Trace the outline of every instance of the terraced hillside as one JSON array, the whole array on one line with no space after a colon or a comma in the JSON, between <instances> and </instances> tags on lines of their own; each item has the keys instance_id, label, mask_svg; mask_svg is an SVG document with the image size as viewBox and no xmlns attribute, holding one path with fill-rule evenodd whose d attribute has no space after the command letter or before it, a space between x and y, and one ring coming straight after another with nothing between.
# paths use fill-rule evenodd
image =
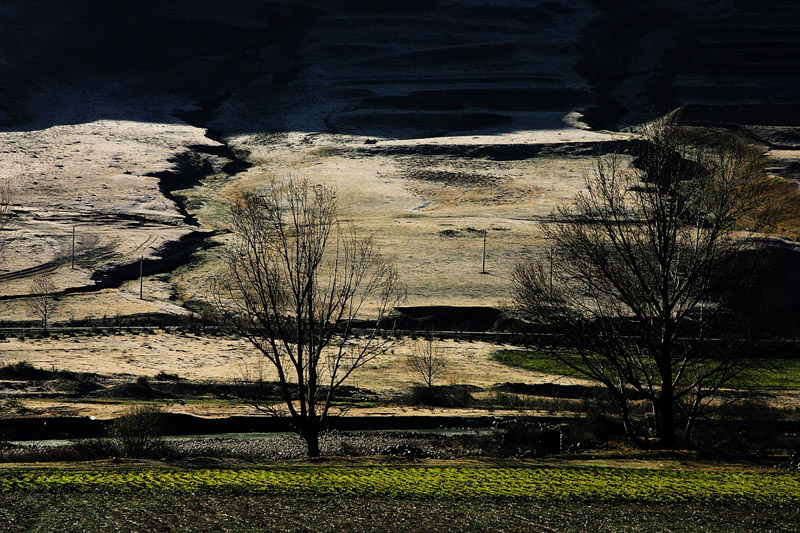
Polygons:
<instances>
[{"instance_id":1,"label":"terraced hillside","mask_svg":"<svg viewBox=\"0 0 800 533\"><path fill-rule=\"evenodd\" d=\"M210 237L210 231L224 229L224 200L238 190L256 187L272 179L296 174L337 186L344 217L376 235L409 284L409 305L496 305L507 298L509 269L520 259L543 248L536 225L560 201L574 195L594 154L628 142L628 127L679 108L677 116L688 124L732 126L768 149L772 171L783 178L781 194L795 196L800 158L797 94L800 6L788 0L767 3L742 0L649 2L589 0L527 2L447 0L400 2L274 0L105 2L38 0L4 3L0 10L0 175L12 180L15 193L13 228L0 273L3 318L25 318L23 300L32 274L50 271L60 289L77 292L65 299L58 319L149 312L183 313L182 303L203 298L203 279L213 267L213 252L197 251L225 236ZM144 255L146 299L138 300L138 262ZM487 275L480 274L483 230L487 230ZM800 236L791 211L782 228L789 237ZM72 227L76 226L76 269L71 269Z\"/></svg>"}]
</instances>

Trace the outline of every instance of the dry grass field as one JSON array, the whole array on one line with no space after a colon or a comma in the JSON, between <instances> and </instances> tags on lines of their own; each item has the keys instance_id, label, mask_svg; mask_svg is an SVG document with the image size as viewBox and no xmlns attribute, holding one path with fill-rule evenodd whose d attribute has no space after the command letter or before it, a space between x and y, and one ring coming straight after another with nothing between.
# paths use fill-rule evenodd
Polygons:
<instances>
[{"instance_id":1,"label":"dry grass field","mask_svg":"<svg viewBox=\"0 0 800 533\"><path fill-rule=\"evenodd\" d=\"M674 2L639 9L586 2L534 2L526 4L455 2L420 4L412 12L391 6L376 10L357 3L344 14L334 7L287 0L260 5L237 1L227 10L212 2L198 2L188 11L179 1L153 7L158 16L134 16L115 5L100 11L46 0L34 17L24 5L6 7L0 26L10 43L0 50L0 58L15 74L0 85L0 178L9 181L14 193L13 213L0 266L0 321L32 320L22 302L34 274L51 274L57 289L86 292L65 294L55 321L156 312L180 315L183 304L205 299L206 279L215 268L214 251L196 248L225 241L225 235L210 237L206 231L225 231L225 204L239 191L257 188L274 179L296 176L337 187L341 217L377 238L409 287L408 305L499 305L509 298L509 272L518 261L543 250L537 222L575 194L603 143L630 139L629 126L680 107L679 119L691 124L740 124L742 133L768 151L770 171L785 181L775 184L776 202L786 205L778 233L797 237L796 141L793 81L782 68L797 42L789 31L797 7L781 4L780 12L736 4L725 9ZM145 258L145 299L137 300L137 260ZM481 275L482 231L487 230L487 275ZM752 28L769 28L775 39L763 43ZM758 52L736 54L744 35ZM76 233L76 269L70 269L73 227ZM25 29L34 19L45 38ZM644 22L641 33L620 31ZM688 52L673 50L680 41Z\"/></svg>"},{"instance_id":2,"label":"dry grass field","mask_svg":"<svg viewBox=\"0 0 800 533\"><path fill-rule=\"evenodd\" d=\"M115 4L97 12L82 6L45 0L35 17L25 5L1 7L0 29L9 40L0 57L14 74L0 83L0 179L8 182L14 197L0 262L0 325L32 325L37 318L26 304L34 277L48 274L61 295L52 322L126 323L141 315L181 318L192 315L208 297L208 278L217 270L218 245L226 243L226 204L241 191L257 189L273 180L300 177L336 188L341 220L376 238L409 290L406 305L504 306L510 299L510 272L519 261L548 249L539 232L539 222L580 190L597 154L625 147L636 124L672 112L677 121L698 126L727 126L763 148L774 183L772 202L782 208L776 234L798 238L798 143L795 81L783 68L798 44L792 28L798 9L790 2L781 2L780 15L750 3L731 3L724 9L677 2L642 7L633 1L625 7L585 1L476 4L472 2L419 3L412 12L393 5L377 10L356 2L345 15L335 7L285 0L262 5L234 1L228 10L213 2L196 2L190 10L177 1L152 7L159 16L135 16ZM0 363L26 361L42 367L135 376L165 372L196 380L234 378L257 356L239 339L160 334L20 339L13 336L0 344ZM530 383L553 378L500 365L491 358L494 345L446 342L453 363L449 382L486 386L506 382ZM404 389L409 381L400 347L353 377L355 385L379 391ZM144 262L143 297L139 298L139 260ZM769 28L774 39L764 41L754 28ZM481 273L484 231L486 235L486 274ZM35 19L37 31L24 30Z\"/></svg>"},{"instance_id":3,"label":"dry grass field","mask_svg":"<svg viewBox=\"0 0 800 533\"><path fill-rule=\"evenodd\" d=\"M217 172L195 188L181 191L201 227L187 224L175 203L161 195L157 178L145 175L175 169L171 161L187 144L212 145L199 128L182 125L139 125L118 121L54 127L38 131L0 133L7 145L20 145L20 155L0 161L4 173L31 177L14 180L14 214L2 265L7 279L1 285L0 317L10 320L33 319L19 297L30 293L29 282L36 274L50 274L58 290L92 287L104 276L115 285L138 274L137 261L143 256L148 263L146 272L161 268L167 272L145 276L145 301L138 301L138 281L88 293L66 295L55 317L56 321L151 312L181 313L175 304L207 297L207 278L215 270L214 251L198 252L192 263L173 272L168 254L183 253L174 242L196 230L225 230L224 205L240 191L258 188L274 179L301 177L337 188L341 219L356 226L363 234L374 234L385 254L394 261L409 289L408 305L499 305L508 299L510 271L516 263L541 247L536 224L559 202L569 199L582 185L582 175L591 169L591 157L575 153L573 146L626 137L618 134L598 134L581 130L539 131L466 139L459 137L382 142L365 152L362 137L317 134L309 144L305 136L291 135L276 144L253 145L250 138L235 139L249 150L254 167L233 177ZM527 145L532 143L555 147L567 153L513 161L473 160L462 157L391 156L381 153L401 147L411 152L431 146L450 151L486 146ZM486 275L481 275L482 231L487 231ZM73 225L76 230L76 268L70 269ZM72 162L57 168L66 151ZM224 243L224 236L212 240Z\"/></svg>"},{"instance_id":4,"label":"dry grass field","mask_svg":"<svg viewBox=\"0 0 800 533\"><path fill-rule=\"evenodd\" d=\"M322 435L323 457L304 461L305 443L242 399L255 390L235 381L264 361L245 339L205 326L210 278L219 270L221 246L230 242L228 206L239 195L278 180L300 178L335 188L340 220L376 240L407 288L406 306L470 306L503 309L510 304L512 271L519 262L548 250L540 223L579 192L598 155L634 146L637 126L667 115L684 126L730 131L763 150L770 181L768 201L779 215L770 236L782 275L800 267L800 107L797 103L800 9L795 0L621 1L412 0L404 3L214 0L68 2L0 2L0 191L11 192L10 213L0 236L0 530L14 531L798 531L800 368L788 355L793 341L770 344L737 383L748 392L724 390L708 408L686 450L633 448L602 403L591 401L601 387L572 377L563 365L515 345L454 338L438 340L448 368L435 387L425 389L407 363L416 339L406 331L387 352L356 371L337 395L333 413L347 413ZM49 334L41 332L31 304L34 281L45 275L58 294ZM149 441L148 453L134 453L124 447L126 419L132 433ZM783 313L795 332L799 305ZM276 381L276 370L265 364L263 379ZM266 386L267 400L281 398Z\"/></svg>"},{"instance_id":5,"label":"dry grass field","mask_svg":"<svg viewBox=\"0 0 800 533\"><path fill-rule=\"evenodd\" d=\"M118 377L130 381L140 376L152 378L159 374L175 375L194 382L227 383L242 378L245 368L253 368L260 363L259 357L246 341L238 338L159 332L148 334L113 334L105 336L65 336L43 339L8 338L0 343L0 365L27 362L38 368L90 373ZM581 380L555 376L507 366L495 361L491 354L503 346L482 342L449 341L441 341L440 346L444 353L449 368L439 384L446 385L467 384L485 388L502 383L581 383ZM347 384L365 389L384 397L394 397L404 393L420 379L409 370L405 359L413 341L400 342L388 353L374 360L354 374ZM74 414L107 418L126 409L125 403L72 400L58 400L36 399L33 389L16 391L29 397L22 402L28 407L52 414L69 410ZM236 413L254 414L253 410L238 401L180 405L172 404L169 411L214 416L221 416ZM441 410L376 406L356 410L363 415L385 415L394 413L427 415L441 414ZM482 410L462 408L451 413L466 416L486 413ZM273 367L264 367L266 380L277 380ZM6 390L11 398L14 391Z\"/></svg>"}]
</instances>

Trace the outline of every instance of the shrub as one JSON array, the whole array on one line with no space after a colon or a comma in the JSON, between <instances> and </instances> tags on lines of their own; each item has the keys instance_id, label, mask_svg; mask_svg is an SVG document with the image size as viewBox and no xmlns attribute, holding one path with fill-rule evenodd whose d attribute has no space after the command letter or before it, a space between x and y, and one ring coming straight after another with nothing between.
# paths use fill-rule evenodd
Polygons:
<instances>
[{"instance_id":1,"label":"shrub","mask_svg":"<svg viewBox=\"0 0 800 533\"><path fill-rule=\"evenodd\" d=\"M54 446L37 443L20 445L0 442L0 462L18 462L35 463L77 461L89 461L103 459L118 456L120 451L113 439L82 439L66 445L58 445Z\"/></svg>"},{"instance_id":2,"label":"shrub","mask_svg":"<svg viewBox=\"0 0 800 533\"><path fill-rule=\"evenodd\" d=\"M24 462L28 463L39 462L49 462L72 461L79 460L79 458L71 447L57 446L45 446L40 444L24 445L4 444L0 449L0 462Z\"/></svg>"},{"instance_id":3,"label":"shrub","mask_svg":"<svg viewBox=\"0 0 800 533\"><path fill-rule=\"evenodd\" d=\"M164 430L164 420L166 413L162 405L155 404L142 404L132 406L127 413L114 420L109 429L109 434L116 442L122 455L129 457L138 458L152 457L167 452L167 447L162 437Z\"/></svg>"},{"instance_id":4,"label":"shrub","mask_svg":"<svg viewBox=\"0 0 800 533\"><path fill-rule=\"evenodd\" d=\"M471 393L476 389L465 385L435 386L431 387L415 385L411 389L409 393L406 397L406 401L412 405L425 405L443 407L468 407L474 404L475 400Z\"/></svg>"},{"instance_id":5,"label":"shrub","mask_svg":"<svg viewBox=\"0 0 800 533\"><path fill-rule=\"evenodd\" d=\"M154 376L154 379L158 381L181 381L183 378L176 374L166 372L162 370Z\"/></svg>"},{"instance_id":6,"label":"shrub","mask_svg":"<svg viewBox=\"0 0 800 533\"><path fill-rule=\"evenodd\" d=\"M26 361L19 361L21 362L7 364L0 367L0 379L15 380L26 380L28 381L52 379L56 373L46 370L37 368Z\"/></svg>"},{"instance_id":7,"label":"shrub","mask_svg":"<svg viewBox=\"0 0 800 533\"><path fill-rule=\"evenodd\" d=\"M417 459L430 457L430 455L427 451L420 447L415 445L404 443L395 443L397 444L392 444L384 448L380 453L382 455L396 456Z\"/></svg>"},{"instance_id":8,"label":"shrub","mask_svg":"<svg viewBox=\"0 0 800 533\"><path fill-rule=\"evenodd\" d=\"M567 427L541 422L532 417L517 417L510 419L501 420L494 424L500 431L499 455L543 455L560 453L567 445Z\"/></svg>"},{"instance_id":9,"label":"shrub","mask_svg":"<svg viewBox=\"0 0 800 533\"><path fill-rule=\"evenodd\" d=\"M116 456L120 454L120 450L114 439L82 439L72 443L71 447L73 451L77 456L78 460L89 461L104 459Z\"/></svg>"}]
</instances>

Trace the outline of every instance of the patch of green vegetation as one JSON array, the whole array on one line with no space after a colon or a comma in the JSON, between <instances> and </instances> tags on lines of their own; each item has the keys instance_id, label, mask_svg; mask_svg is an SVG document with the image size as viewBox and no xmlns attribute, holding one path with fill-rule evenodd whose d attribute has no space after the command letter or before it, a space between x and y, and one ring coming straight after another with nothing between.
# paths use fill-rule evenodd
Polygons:
<instances>
[{"instance_id":1,"label":"patch of green vegetation","mask_svg":"<svg viewBox=\"0 0 800 533\"><path fill-rule=\"evenodd\" d=\"M172 191L173 195L181 199L187 211L197 218L205 224L215 227L218 223L226 220L230 214L230 207L228 202L220 198L220 189L226 182L210 178L206 178L201 185L188 189L184 189Z\"/></svg>"},{"instance_id":2,"label":"patch of green vegetation","mask_svg":"<svg viewBox=\"0 0 800 533\"><path fill-rule=\"evenodd\" d=\"M800 390L800 360L774 359L758 360L750 361L747 367L731 381L731 387L752 389L771 390Z\"/></svg>"},{"instance_id":3,"label":"patch of green vegetation","mask_svg":"<svg viewBox=\"0 0 800 533\"><path fill-rule=\"evenodd\" d=\"M800 390L800 360L780 359L759 359L746 361L744 370L731 381L728 386L734 388L764 390ZM526 350L499 350L494 353L495 360L505 365L549 374L562 375L576 375L575 371L561 359L565 359L580 367L580 357L576 355L564 354L557 357L546 352Z\"/></svg>"},{"instance_id":4,"label":"patch of green vegetation","mask_svg":"<svg viewBox=\"0 0 800 533\"><path fill-rule=\"evenodd\" d=\"M512 350L505 349L494 352L494 359L502 364L513 367L521 368L543 373L561 375L573 375L577 372L571 368L562 360L557 358L553 355L545 352L526 350ZM566 355L562 356L572 363L580 366L580 357L576 355Z\"/></svg>"},{"instance_id":5,"label":"patch of green vegetation","mask_svg":"<svg viewBox=\"0 0 800 533\"><path fill-rule=\"evenodd\" d=\"M0 492L133 492L148 491L192 493L196 491L292 494L411 497L416 498L476 498L480 499L517 498L552 501L700 502L722 502L778 505L800 503L800 474L774 471L752 472L580 467L563 468L459 466L455 467L417 466L313 466L274 467L274 468L181 470L147 469L117 470L12 470L0 474Z\"/></svg>"}]
</instances>

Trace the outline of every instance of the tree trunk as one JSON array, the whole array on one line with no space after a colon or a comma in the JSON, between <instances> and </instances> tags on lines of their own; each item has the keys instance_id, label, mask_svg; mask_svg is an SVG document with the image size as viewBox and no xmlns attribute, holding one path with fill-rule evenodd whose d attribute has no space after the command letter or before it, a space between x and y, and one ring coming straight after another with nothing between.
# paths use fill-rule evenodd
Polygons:
<instances>
[{"instance_id":1,"label":"tree trunk","mask_svg":"<svg viewBox=\"0 0 800 533\"><path fill-rule=\"evenodd\" d=\"M661 395L654 406L657 413L657 435L661 447L667 449L671 449L675 447L676 443L676 430L674 412L674 401L671 388L667 387L661 390Z\"/></svg>"},{"instance_id":2,"label":"tree trunk","mask_svg":"<svg viewBox=\"0 0 800 533\"><path fill-rule=\"evenodd\" d=\"M674 347L670 339L677 327L666 316L662 332L662 340L658 361L658 365L661 382L661 390L654 407L657 422L656 429L660 447L666 449L676 448L675 393L673 382L672 358Z\"/></svg>"},{"instance_id":3,"label":"tree trunk","mask_svg":"<svg viewBox=\"0 0 800 533\"><path fill-rule=\"evenodd\" d=\"M307 428L301 435L306 443L308 451L308 457L320 457L321 455L319 444L319 433L318 429L314 428Z\"/></svg>"},{"instance_id":4,"label":"tree trunk","mask_svg":"<svg viewBox=\"0 0 800 533\"><path fill-rule=\"evenodd\" d=\"M692 434L694 430L695 424L699 415L699 407L701 399L698 392L698 394L693 401L691 409L688 414L687 421L684 432L683 439L684 446L688 446L691 440Z\"/></svg>"},{"instance_id":5,"label":"tree trunk","mask_svg":"<svg viewBox=\"0 0 800 533\"><path fill-rule=\"evenodd\" d=\"M624 403L621 407L621 412L620 416L626 436L633 442L637 444L641 442L640 436L633 422L630 417L629 411L627 407L627 403Z\"/></svg>"}]
</instances>

